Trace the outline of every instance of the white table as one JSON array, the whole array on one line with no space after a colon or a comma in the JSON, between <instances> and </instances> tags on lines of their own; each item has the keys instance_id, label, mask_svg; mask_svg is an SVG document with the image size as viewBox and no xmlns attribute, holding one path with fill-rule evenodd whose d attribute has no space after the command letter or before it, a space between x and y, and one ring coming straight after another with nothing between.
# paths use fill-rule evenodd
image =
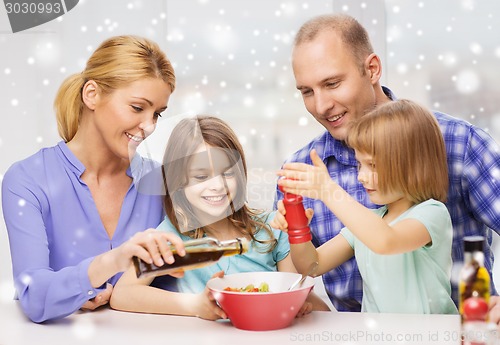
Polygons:
<instances>
[{"instance_id":1,"label":"white table","mask_svg":"<svg viewBox=\"0 0 500 345\"><path fill-rule=\"evenodd\" d=\"M26 318L19 307L18 302L9 301L0 304L0 345L46 345L110 344L125 345L134 344L168 345L172 344L187 345L224 345L229 344L240 345L331 344L426 344L433 345L460 344L460 320L458 316L442 315L421 315L315 312L301 319L296 319L291 327L275 331L255 332L239 330L226 321L208 321L192 317L127 313L111 310L106 308L92 312L80 312L61 320L44 324L34 324Z\"/></svg>"}]
</instances>

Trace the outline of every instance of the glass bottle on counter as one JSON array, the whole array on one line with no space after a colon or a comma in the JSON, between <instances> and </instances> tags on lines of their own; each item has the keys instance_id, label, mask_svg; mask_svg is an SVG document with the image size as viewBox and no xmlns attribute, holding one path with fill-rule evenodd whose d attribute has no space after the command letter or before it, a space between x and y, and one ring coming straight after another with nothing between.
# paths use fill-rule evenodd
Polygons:
<instances>
[{"instance_id":1,"label":"glass bottle on counter","mask_svg":"<svg viewBox=\"0 0 500 345\"><path fill-rule=\"evenodd\" d=\"M490 276L484 265L484 254L483 249L484 237L479 236L464 237L464 265L461 270L460 274L459 289L459 311L463 322L468 321L487 321L488 310L490 294Z\"/></svg>"},{"instance_id":2,"label":"glass bottle on counter","mask_svg":"<svg viewBox=\"0 0 500 345\"><path fill-rule=\"evenodd\" d=\"M175 261L171 264L166 263L161 266L147 263L137 257L132 258L137 277L140 278L165 275L175 271L194 269L210 265L218 261L221 257L226 256L239 255L248 251L249 241L244 238L237 238L233 240L222 241L209 237L204 238L185 241L184 244L186 253L185 256L179 256L176 251L175 247L171 246L171 250Z\"/></svg>"}]
</instances>

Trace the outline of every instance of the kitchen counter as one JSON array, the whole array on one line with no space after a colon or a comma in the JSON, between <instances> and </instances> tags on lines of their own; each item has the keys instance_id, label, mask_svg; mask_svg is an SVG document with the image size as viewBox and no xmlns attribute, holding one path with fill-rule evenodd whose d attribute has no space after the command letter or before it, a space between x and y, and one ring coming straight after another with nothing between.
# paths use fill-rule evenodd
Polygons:
<instances>
[{"instance_id":1,"label":"kitchen counter","mask_svg":"<svg viewBox=\"0 0 500 345\"><path fill-rule=\"evenodd\" d=\"M233 327L229 321L221 320L214 322L191 317L129 313L116 311L106 308L91 312L78 312L64 319L44 324L34 324L25 317L16 301L0 302L0 345L38 345L117 344L121 345L136 344L185 344L222 345L229 344L242 345L249 344L253 345L318 344L430 344L435 345L460 344L460 318L456 315L426 315L314 312L300 319L296 319L289 328L273 331L255 332L239 330Z\"/></svg>"}]
</instances>

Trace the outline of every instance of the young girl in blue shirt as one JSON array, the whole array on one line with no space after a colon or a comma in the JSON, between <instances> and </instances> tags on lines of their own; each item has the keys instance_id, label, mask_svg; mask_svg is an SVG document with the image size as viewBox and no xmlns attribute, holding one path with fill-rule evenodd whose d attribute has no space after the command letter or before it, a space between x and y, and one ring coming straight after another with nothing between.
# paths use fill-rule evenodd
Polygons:
<instances>
[{"instance_id":1,"label":"young girl in blue shirt","mask_svg":"<svg viewBox=\"0 0 500 345\"><path fill-rule=\"evenodd\" d=\"M178 280L176 288L160 284L166 277L138 279L132 269L126 272L117 284L110 302L113 308L128 311L195 316L206 319L226 318L225 314L214 301L206 286L207 281L214 276L241 272L264 271L296 271L289 255L288 235L269 226L269 222L272 216L262 211L250 208L246 203L246 187L247 169L243 149L235 133L224 121L212 116L198 116L181 120L172 131L164 155L162 172L165 189L164 207L167 215L158 229L181 236L182 240L211 237L221 241L242 237L250 241L249 252L239 255L222 258L213 265L184 272L184 277ZM329 310L326 304L316 296L312 294L298 315L310 312L313 308L320 310Z\"/></svg>"}]
</instances>

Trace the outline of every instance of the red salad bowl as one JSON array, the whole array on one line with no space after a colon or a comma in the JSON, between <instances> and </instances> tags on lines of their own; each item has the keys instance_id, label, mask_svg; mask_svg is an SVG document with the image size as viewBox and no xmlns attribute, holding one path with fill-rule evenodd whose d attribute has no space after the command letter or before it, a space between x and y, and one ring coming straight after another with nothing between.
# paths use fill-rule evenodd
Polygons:
<instances>
[{"instance_id":1,"label":"red salad bowl","mask_svg":"<svg viewBox=\"0 0 500 345\"><path fill-rule=\"evenodd\" d=\"M314 285L313 277L307 277L303 284L291 291L287 289L302 276L298 273L280 272L248 272L227 275L222 278L213 278L207 284L219 306L224 310L234 327L245 330L258 331L274 330L285 328L291 325ZM269 287L269 292L247 292L225 291L226 288L240 289L252 284L258 288L262 283L267 283Z\"/></svg>"}]
</instances>

